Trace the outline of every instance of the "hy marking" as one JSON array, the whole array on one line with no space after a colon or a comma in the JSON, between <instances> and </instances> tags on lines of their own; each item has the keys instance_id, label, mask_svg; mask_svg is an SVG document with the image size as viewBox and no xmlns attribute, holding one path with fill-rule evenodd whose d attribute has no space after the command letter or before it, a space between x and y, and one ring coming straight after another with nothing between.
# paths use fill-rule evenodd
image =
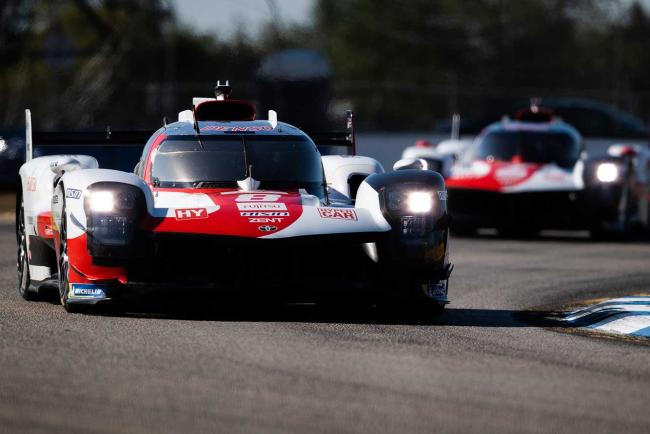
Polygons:
<instances>
[{"instance_id":1,"label":"hy marking","mask_svg":"<svg viewBox=\"0 0 650 434\"><path fill-rule=\"evenodd\" d=\"M175 209L175 216L176 220L185 220L204 219L208 217L207 208L185 208L183 209Z\"/></svg>"},{"instance_id":2,"label":"hy marking","mask_svg":"<svg viewBox=\"0 0 650 434\"><path fill-rule=\"evenodd\" d=\"M650 337L650 297L624 297L609 300L568 313L562 320L574 326L602 332L626 335L646 337Z\"/></svg>"}]
</instances>

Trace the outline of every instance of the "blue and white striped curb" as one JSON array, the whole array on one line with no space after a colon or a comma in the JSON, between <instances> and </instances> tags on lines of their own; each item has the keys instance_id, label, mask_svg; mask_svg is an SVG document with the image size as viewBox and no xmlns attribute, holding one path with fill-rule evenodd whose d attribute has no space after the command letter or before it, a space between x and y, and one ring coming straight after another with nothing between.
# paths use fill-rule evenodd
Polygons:
<instances>
[{"instance_id":1,"label":"blue and white striped curb","mask_svg":"<svg viewBox=\"0 0 650 434\"><path fill-rule=\"evenodd\" d=\"M629 335L633 336L650 337L650 297L625 297L609 300L584 308L568 313L562 320L569 323L573 326L586 328L604 332Z\"/></svg>"}]
</instances>

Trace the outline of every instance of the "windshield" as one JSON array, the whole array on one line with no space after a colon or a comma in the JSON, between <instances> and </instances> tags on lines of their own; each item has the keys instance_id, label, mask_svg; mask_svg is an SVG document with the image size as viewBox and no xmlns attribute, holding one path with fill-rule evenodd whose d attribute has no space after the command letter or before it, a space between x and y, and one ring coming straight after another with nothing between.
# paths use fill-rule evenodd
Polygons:
<instances>
[{"instance_id":1,"label":"windshield","mask_svg":"<svg viewBox=\"0 0 650 434\"><path fill-rule=\"evenodd\" d=\"M314 144L307 137L299 136L202 136L200 142L196 137L173 136L166 139L157 152L152 163L152 180L161 187L181 188L194 187L237 187L237 181L245 179L249 176L261 182L259 189L303 189L320 197L323 192L323 177L320 156Z\"/></svg>"},{"instance_id":2,"label":"windshield","mask_svg":"<svg viewBox=\"0 0 650 434\"><path fill-rule=\"evenodd\" d=\"M514 161L547 164L554 163L561 167L570 168L575 164L581 151L579 142L570 134L561 132L509 131L490 132L480 140L473 159L501 161Z\"/></svg>"}]
</instances>

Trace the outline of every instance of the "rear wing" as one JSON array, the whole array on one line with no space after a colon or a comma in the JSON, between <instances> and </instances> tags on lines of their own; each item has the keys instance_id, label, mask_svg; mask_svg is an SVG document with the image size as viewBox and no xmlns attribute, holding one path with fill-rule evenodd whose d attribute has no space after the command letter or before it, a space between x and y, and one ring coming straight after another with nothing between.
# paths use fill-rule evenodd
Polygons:
<instances>
[{"instance_id":1,"label":"rear wing","mask_svg":"<svg viewBox=\"0 0 650 434\"><path fill-rule=\"evenodd\" d=\"M321 153L326 154L331 153L336 154L337 149L344 148L343 150L345 154L356 155L356 137L354 127L354 115L352 111L348 110L346 113L346 131L320 132L305 131L307 135L311 138L321 151Z\"/></svg>"},{"instance_id":2,"label":"rear wing","mask_svg":"<svg viewBox=\"0 0 650 434\"><path fill-rule=\"evenodd\" d=\"M92 151L88 154L93 156L92 149L121 147L133 147L141 150L152 135L155 130L142 130L132 131L120 130L112 131L109 126L103 131L34 131L32 126L31 113L29 109L25 111L26 121L26 144L25 149L27 162L36 156L44 155L78 153L79 148L86 148Z\"/></svg>"},{"instance_id":3,"label":"rear wing","mask_svg":"<svg viewBox=\"0 0 650 434\"><path fill-rule=\"evenodd\" d=\"M84 154L91 155L101 160L108 156L107 149L123 148L123 152L130 154L141 151L144 146L155 131L151 130L132 131L120 130L112 131L109 126L105 131L65 131L55 132L33 131L30 111L28 108L25 112L26 120L26 162L37 156L59 154ZM354 128L354 116L352 111L346 111L346 127L345 131L322 132L305 131L318 147L322 154L343 154L356 155L356 138ZM277 115L272 112L271 120L277 124ZM111 164L107 166L99 166L110 168Z\"/></svg>"},{"instance_id":4,"label":"rear wing","mask_svg":"<svg viewBox=\"0 0 650 434\"><path fill-rule=\"evenodd\" d=\"M98 160L100 167L131 172L140 159L143 148L154 132L153 130L131 131L112 131L109 126L103 131L33 131L30 111L26 109L26 137L25 156L27 162L35 157L50 155L71 154L91 155Z\"/></svg>"}]
</instances>

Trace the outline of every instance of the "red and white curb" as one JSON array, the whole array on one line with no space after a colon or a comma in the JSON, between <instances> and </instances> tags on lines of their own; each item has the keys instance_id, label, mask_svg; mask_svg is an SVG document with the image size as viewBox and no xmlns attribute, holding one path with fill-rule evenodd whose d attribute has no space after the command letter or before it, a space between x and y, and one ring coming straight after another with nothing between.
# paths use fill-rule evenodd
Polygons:
<instances>
[{"instance_id":1,"label":"red and white curb","mask_svg":"<svg viewBox=\"0 0 650 434\"><path fill-rule=\"evenodd\" d=\"M624 297L604 301L597 304L576 310L565 315L561 320L572 326L586 328L602 332L634 336L646 337L650 337L650 297Z\"/></svg>"}]
</instances>

